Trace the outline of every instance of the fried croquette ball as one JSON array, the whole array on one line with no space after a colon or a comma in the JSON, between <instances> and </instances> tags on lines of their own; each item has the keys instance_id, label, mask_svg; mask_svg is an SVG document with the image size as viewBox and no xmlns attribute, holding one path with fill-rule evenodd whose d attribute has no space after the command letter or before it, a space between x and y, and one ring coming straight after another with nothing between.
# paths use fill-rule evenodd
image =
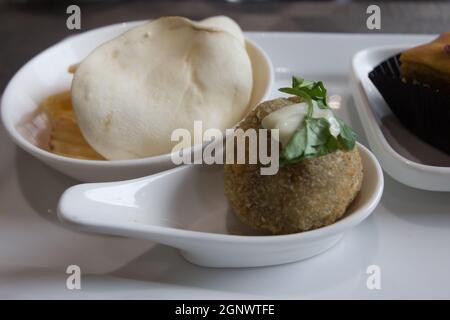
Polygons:
<instances>
[{"instance_id":1,"label":"fried croquette ball","mask_svg":"<svg viewBox=\"0 0 450 320\"><path fill-rule=\"evenodd\" d=\"M329 154L315 158L305 159L297 163L281 167L276 175L260 175L260 164L225 164L224 169L225 194L236 216L243 222L251 227L264 233L273 234L287 234L305 231L322 227L333 223L342 217L361 188L363 176L362 162L356 145L351 151L345 151L339 150ZM246 130L251 128L258 129L262 128L261 121L268 114L285 106L300 102L298 97L276 99L262 103L241 122L239 128Z\"/></svg>"}]
</instances>

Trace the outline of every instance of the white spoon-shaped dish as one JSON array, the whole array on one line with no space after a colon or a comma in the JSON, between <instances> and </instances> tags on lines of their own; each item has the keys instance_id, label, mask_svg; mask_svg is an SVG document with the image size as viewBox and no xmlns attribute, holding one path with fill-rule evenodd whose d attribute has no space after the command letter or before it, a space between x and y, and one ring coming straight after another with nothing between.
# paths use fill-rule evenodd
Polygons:
<instances>
[{"instance_id":1,"label":"white spoon-shaped dish","mask_svg":"<svg viewBox=\"0 0 450 320\"><path fill-rule=\"evenodd\" d=\"M118 182L83 184L72 187L65 191L59 202L58 215L63 222L79 230L107 234L146 239L177 248L186 259L195 264L212 267L251 267L281 264L305 259L327 250L339 241L345 233L369 216L379 202L383 189L383 176L381 168L373 154L365 147L358 144L364 166L364 178L361 191L348 210L347 215L334 224L307 232L285 235L260 235L250 230L239 222L229 208L223 189L223 167L219 165L192 165L179 167L165 172L133 180Z\"/></svg>"}]
</instances>

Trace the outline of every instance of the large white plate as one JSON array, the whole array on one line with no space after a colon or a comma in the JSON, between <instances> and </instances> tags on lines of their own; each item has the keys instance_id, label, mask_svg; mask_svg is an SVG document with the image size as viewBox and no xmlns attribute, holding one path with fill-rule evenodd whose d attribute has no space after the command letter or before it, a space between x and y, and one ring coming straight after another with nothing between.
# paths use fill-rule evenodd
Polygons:
<instances>
[{"instance_id":1,"label":"large white plate","mask_svg":"<svg viewBox=\"0 0 450 320\"><path fill-rule=\"evenodd\" d=\"M357 110L361 120L370 146L385 170L395 179L407 185L420 189L435 191L450 191L450 156L426 143L421 140L405 128L392 113L381 95L369 79L368 74L383 61L405 50L408 46L397 46L384 46L365 49L355 55L352 62L351 77L352 90L357 106Z\"/></svg>"},{"instance_id":2,"label":"large white plate","mask_svg":"<svg viewBox=\"0 0 450 320\"><path fill-rule=\"evenodd\" d=\"M3 131L0 137L0 281L0 298L206 298L367 298L450 298L450 249L450 198L448 194L422 191L405 186L386 176L384 194L381 202L372 216L345 236L340 243L327 252L306 261L274 267L230 270L201 268L188 263L172 249L145 241L74 233L62 227L55 214L56 203L62 191L77 183L49 168L14 146ZM430 39L425 36L274 33L247 33L249 37L264 48L272 59L277 72L274 88L286 85L293 73L313 79L323 79L333 94L339 94L345 107L337 112L358 131L362 143L368 145L347 85L351 58L357 51L371 46L395 44L413 45ZM72 264L80 265L82 271L81 290L66 290L66 267ZM381 290L369 290L366 285L369 265L378 265L381 271Z\"/></svg>"}]
</instances>

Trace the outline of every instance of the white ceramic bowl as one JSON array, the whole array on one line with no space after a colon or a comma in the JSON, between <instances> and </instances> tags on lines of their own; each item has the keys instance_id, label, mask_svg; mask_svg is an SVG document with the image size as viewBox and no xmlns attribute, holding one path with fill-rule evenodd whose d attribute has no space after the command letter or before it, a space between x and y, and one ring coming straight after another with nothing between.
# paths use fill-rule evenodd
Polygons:
<instances>
[{"instance_id":1,"label":"white ceramic bowl","mask_svg":"<svg viewBox=\"0 0 450 320\"><path fill-rule=\"evenodd\" d=\"M363 164L364 177L361 191L348 209L346 215L334 224L307 232L275 236L259 235L238 221L232 212L224 195L223 178L223 167L218 165L192 165L184 166L139 179L118 182L83 184L69 188L61 197L58 207L59 218L70 227L84 231L146 239L177 248L188 261L199 265L213 267L251 267L281 264L305 259L318 254L330 248L340 240L344 234L368 217L376 207L382 195L384 182L381 168L373 154L365 147L358 144Z\"/></svg>"},{"instance_id":2,"label":"white ceramic bowl","mask_svg":"<svg viewBox=\"0 0 450 320\"><path fill-rule=\"evenodd\" d=\"M420 189L434 191L450 191L450 156L426 143L405 128L393 114L384 99L368 77L369 72L383 61L407 49L407 46L384 46L365 49L357 53L353 58L351 74L351 83L353 96L357 105L357 110L371 148L379 160L384 170L396 180L406 185Z\"/></svg>"},{"instance_id":3,"label":"white ceramic bowl","mask_svg":"<svg viewBox=\"0 0 450 320\"><path fill-rule=\"evenodd\" d=\"M9 83L4 92L1 103L1 111L3 124L14 142L20 147L45 163L61 172L79 180L88 182L99 181L111 181L134 178L151 174L175 167L171 160L170 154L133 160L111 161L99 161L74 159L53 154L46 150L49 125L46 115L38 110L39 104L48 96L69 89L72 77L67 71L69 66L80 61L96 47L100 44L119 35L128 29L144 22L121 23L92 30L66 39L49 48L38 55L21 68ZM246 43L253 69L254 87L249 109L267 98L274 78L273 68L269 58L259 46L247 39ZM192 152L203 147L200 145L192 148Z\"/></svg>"}]
</instances>

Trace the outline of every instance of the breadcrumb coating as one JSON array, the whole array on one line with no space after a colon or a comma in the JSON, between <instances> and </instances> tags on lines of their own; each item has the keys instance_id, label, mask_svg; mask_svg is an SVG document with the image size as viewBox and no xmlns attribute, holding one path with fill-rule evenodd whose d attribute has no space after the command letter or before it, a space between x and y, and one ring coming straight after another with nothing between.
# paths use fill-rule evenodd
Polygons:
<instances>
[{"instance_id":1,"label":"breadcrumb coating","mask_svg":"<svg viewBox=\"0 0 450 320\"><path fill-rule=\"evenodd\" d=\"M342 217L361 188L363 176L361 159L358 151L356 147L350 151L338 151L316 158L303 160L298 163L281 167L276 175L260 175L260 164L225 164L224 169L225 194L234 212L241 221L257 230L270 234L289 234L318 228L333 223ZM245 130L250 128L261 129L261 121L266 115L285 106L300 102L298 97L280 98L262 103L240 123L239 128Z\"/></svg>"}]
</instances>

